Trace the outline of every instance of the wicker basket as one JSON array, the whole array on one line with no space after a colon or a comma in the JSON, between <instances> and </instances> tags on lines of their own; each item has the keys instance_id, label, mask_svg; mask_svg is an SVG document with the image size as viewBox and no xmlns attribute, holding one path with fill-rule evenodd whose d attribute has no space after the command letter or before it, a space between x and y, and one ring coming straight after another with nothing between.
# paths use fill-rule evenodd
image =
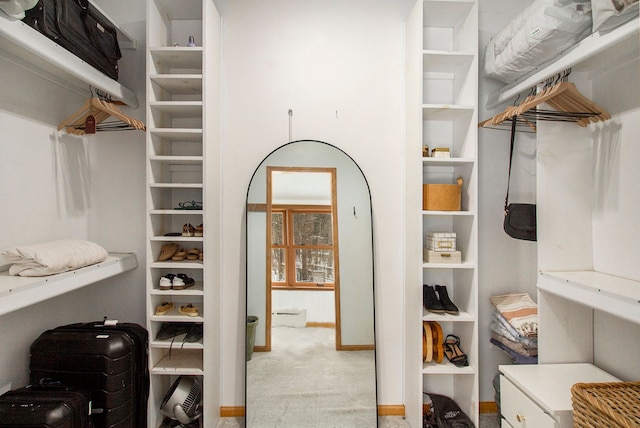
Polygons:
<instances>
[{"instance_id":1,"label":"wicker basket","mask_svg":"<svg viewBox=\"0 0 640 428\"><path fill-rule=\"evenodd\" d=\"M640 428L640 382L609 382L607 383L578 383L573 385L571 389L571 395L573 407L573 413L574 427L581 428Z\"/></svg>"}]
</instances>

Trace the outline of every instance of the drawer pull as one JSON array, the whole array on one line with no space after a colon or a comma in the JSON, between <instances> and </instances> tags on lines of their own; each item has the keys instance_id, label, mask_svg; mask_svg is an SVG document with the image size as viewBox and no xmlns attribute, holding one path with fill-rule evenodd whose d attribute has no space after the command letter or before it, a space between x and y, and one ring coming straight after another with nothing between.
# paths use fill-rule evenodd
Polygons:
<instances>
[{"instance_id":1,"label":"drawer pull","mask_svg":"<svg viewBox=\"0 0 640 428\"><path fill-rule=\"evenodd\" d=\"M526 419L524 415L518 414L516 416L517 421L520 422L524 422Z\"/></svg>"}]
</instances>

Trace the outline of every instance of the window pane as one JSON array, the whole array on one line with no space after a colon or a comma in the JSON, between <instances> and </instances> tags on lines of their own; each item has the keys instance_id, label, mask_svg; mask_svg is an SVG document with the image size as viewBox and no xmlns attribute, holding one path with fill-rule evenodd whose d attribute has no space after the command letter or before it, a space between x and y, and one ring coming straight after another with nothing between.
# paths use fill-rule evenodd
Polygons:
<instances>
[{"instance_id":1,"label":"window pane","mask_svg":"<svg viewBox=\"0 0 640 428\"><path fill-rule=\"evenodd\" d=\"M321 245L328 246L332 245L332 221L330 213L294 213L293 220L294 245Z\"/></svg>"},{"instance_id":2,"label":"window pane","mask_svg":"<svg viewBox=\"0 0 640 428\"><path fill-rule=\"evenodd\" d=\"M272 212L272 245L284 245L284 218L283 213L279 212Z\"/></svg>"},{"instance_id":3,"label":"window pane","mask_svg":"<svg viewBox=\"0 0 640 428\"><path fill-rule=\"evenodd\" d=\"M296 249L296 282L317 283L334 283L333 250L323 249Z\"/></svg>"},{"instance_id":4,"label":"window pane","mask_svg":"<svg viewBox=\"0 0 640 428\"><path fill-rule=\"evenodd\" d=\"M286 250L283 248L276 248L272 249L271 266L272 275L271 282L287 282L286 273Z\"/></svg>"}]
</instances>

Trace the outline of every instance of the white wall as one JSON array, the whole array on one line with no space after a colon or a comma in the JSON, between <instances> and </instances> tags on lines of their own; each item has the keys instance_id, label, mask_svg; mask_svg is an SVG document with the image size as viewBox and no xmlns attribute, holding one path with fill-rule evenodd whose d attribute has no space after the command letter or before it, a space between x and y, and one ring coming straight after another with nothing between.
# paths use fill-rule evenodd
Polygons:
<instances>
[{"instance_id":1,"label":"white wall","mask_svg":"<svg viewBox=\"0 0 640 428\"><path fill-rule=\"evenodd\" d=\"M493 377L498 371L497 365L511 363L510 358L501 350L490 343L490 296L511 292L527 292L536 300L536 243L512 239L504 233L502 226L504 201L507 185L510 133L506 131L479 129L479 311L479 354L481 371L479 379L480 401L494 401ZM479 120L484 120L503 110L506 105L489 110L485 108L488 95L502 86L500 82L485 78L482 73L485 46L491 38L533 1L531 0L481 0L479 4L479 51L480 55L479 102ZM514 202L535 202L536 163L535 158L535 135L517 133L509 201Z\"/></svg>"},{"instance_id":2,"label":"white wall","mask_svg":"<svg viewBox=\"0 0 640 428\"><path fill-rule=\"evenodd\" d=\"M139 263L144 263L144 202L145 162L144 133L133 131L79 138L56 133L57 124L78 109L89 94L77 94L33 74L9 61L0 53L0 128L2 132L0 147L0 251L10 246L63 238L89 239L102 245L109 251L135 252ZM28 380L29 345L42 331L66 323L99 320L104 316L144 324L144 266L132 272L0 317L0 392L25 385ZM138 51L124 51L127 66L122 68L121 82L138 91L139 100L144 101L144 3L115 0L97 2L140 42ZM144 120L144 108L134 112L127 109L128 113Z\"/></svg>"},{"instance_id":3,"label":"white wall","mask_svg":"<svg viewBox=\"0 0 640 428\"><path fill-rule=\"evenodd\" d=\"M405 11L402 2L361 0L349 1L302 2L291 0L276 0L267 2L231 2L224 8L223 53L223 231L223 353L222 406L241 405L244 401L244 343L237 339L244 336L244 201L251 174L262 159L272 150L289 141L288 110L293 109L293 139L317 139L336 145L350 155L362 168L371 188L374 218L376 281L379 401L383 404L403 404L403 284L402 237L403 99L404 86L403 27Z\"/></svg>"}]
</instances>

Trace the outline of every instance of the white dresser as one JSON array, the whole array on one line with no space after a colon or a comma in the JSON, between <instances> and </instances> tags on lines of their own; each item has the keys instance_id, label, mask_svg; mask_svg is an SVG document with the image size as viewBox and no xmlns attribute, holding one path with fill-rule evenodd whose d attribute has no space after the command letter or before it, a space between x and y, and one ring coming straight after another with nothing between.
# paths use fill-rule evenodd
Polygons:
<instances>
[{"instance_id":1,"label":"white dresser","mask_svg":"<svg viewBox=\"0 0 640 428\"><path fill-rule=\"evenodd\" d=\"M577 364L506 365L499 366L500 380L501 428L573 428L572 408L570 388L574 384L580 382L608 382L620 380L591 364L581 363Z\"/></svg>"}]
</instances>

